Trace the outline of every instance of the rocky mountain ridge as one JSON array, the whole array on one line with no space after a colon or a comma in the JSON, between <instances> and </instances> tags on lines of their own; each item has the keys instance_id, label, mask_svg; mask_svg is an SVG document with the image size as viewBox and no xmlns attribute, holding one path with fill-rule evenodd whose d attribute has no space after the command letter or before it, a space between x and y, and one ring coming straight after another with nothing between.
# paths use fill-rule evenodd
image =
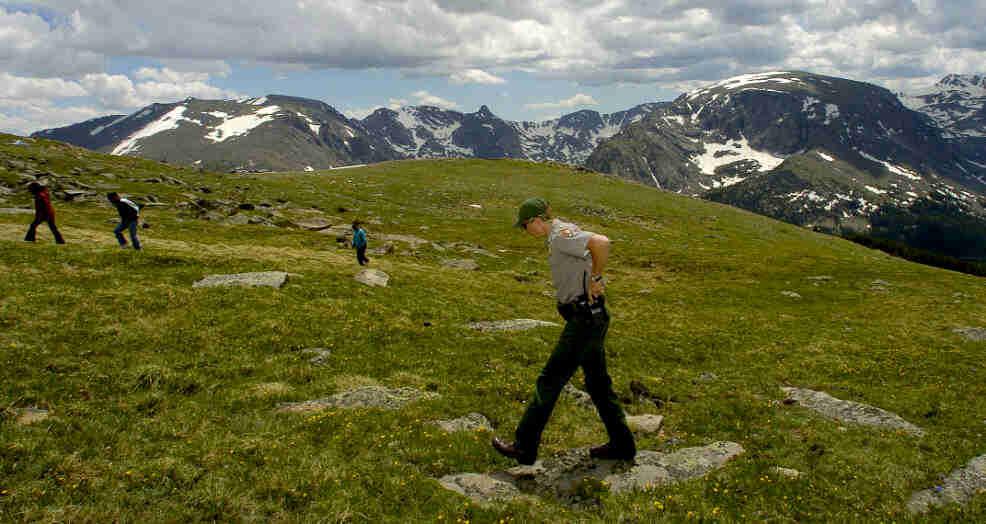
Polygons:
<instances>
[{"instance_id":1,"label":"rocky mountain ridge","mask_svg":"<svg viewBox=\"0 0 986 524\"><path fill-rule=\"evenodd\" d=\"M270 94L264 97L235 100L207 100L191 99L171 104L154 104L129 115L112 115L57 129L43 130L31 136L55 139L103 152L192 164L216 170L286 170L319 169L402 158L513 158L581 164L601 142L662 104L644 104L611 115L585 110L542 122L514 122L499 118L485 105L472 114L426 106L409 106L394 110L381 108L362 120L351 119L321 101Z\"/></svg>"}]
</instances>

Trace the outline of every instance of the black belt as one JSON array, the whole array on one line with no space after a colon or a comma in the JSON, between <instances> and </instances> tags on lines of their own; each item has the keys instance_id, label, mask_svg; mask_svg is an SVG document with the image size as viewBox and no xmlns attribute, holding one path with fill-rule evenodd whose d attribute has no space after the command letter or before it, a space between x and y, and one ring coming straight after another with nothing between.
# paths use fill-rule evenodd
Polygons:
<instances>
[{"instance_id":1,"label":"black belt","mask_svg":"<svg viewBox=\"0 0 986 524\"><path fill-rule=\"evenodd\" d=\"M558 312L567 322L575 318L591 319L596 317L605 316L606 312L605 304L605 300L603 296L596 297L590 305L587 295L581 295L571 302L557 305Z\"/></svg>"}]
</instances>

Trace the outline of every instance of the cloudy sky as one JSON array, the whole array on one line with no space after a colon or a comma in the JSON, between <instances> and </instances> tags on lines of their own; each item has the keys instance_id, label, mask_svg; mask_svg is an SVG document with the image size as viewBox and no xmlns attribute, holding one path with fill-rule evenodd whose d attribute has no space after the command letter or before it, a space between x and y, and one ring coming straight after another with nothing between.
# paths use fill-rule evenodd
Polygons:
<instances>
[{"instance_id":1,"label":"cloudy sky","mask_svg":"<svg viewBox=\"0 0 986 524\"><path fill-rule=\"evenodd\" d=\"M113 113L128 113L143 105L192 97L219 98L280 93L320 99L351 116L361 117L376 107L429 104L470 112L485 104L501 117L518 120L546 118L585 108L611 113L646 101L669 100L684 90L737 74L776 69L798 69L878 83L894 90L919 91L948 72L971 73L986 70L986 0L283 0L0 0L0 131L24 133Z\"/></svg>"}]
</instances>

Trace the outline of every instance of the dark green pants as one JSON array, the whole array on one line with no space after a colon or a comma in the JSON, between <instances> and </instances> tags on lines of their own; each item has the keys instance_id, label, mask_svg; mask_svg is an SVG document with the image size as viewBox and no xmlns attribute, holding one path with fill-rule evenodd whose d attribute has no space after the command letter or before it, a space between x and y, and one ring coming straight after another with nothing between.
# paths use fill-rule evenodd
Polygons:
<instances>
[{"instance_id":1,"label":"dark green pants","mask_svg":"<svg viewBox=\"0 0 986 524\"><path fill-rule=\"evenodd\" d=\"M612 388L612 382L606 368L604 343L609 324L609 314L605 313L594 321L586 315L566 315L566 323L556 347L537 379L535 392L516 430L515 437L517 446L532 458L536 457L542 434L562 389L579 367L583 369L586 389L592 400L607 431L611 444L618 450L636 450L632 434L626 423L624 413Z\"/></svg>"}]
</instances>

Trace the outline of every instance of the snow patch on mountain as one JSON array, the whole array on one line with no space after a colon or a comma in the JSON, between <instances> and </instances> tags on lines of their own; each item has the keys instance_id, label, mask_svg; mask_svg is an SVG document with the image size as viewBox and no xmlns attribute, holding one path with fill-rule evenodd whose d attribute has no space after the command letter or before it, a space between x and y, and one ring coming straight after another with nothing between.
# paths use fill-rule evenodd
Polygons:
<instances>
[{"instance_id":1,"label":"snow patch on mountain","mask_svg":"<svg viewBox=\"0 0 986 524\"><path fill-rule=\"evenodd\" d=\"M691 158L692 162L697 165L703 174L714 175L717 168L743 160L751 160L758 164L758 171L762 172L772 170L783 162L784 158L775 156L769 153L753 149L749 144L746 138L741 136L740 140L731 140L723 144L715 143L704 143L705 148L703 153Z\"/></svg>"},{"instance_id":2,"label":"snow patch on mountain","mask_svg":"<svg viewBox=\"0 0 986 524\"><path fill-rule=\"evenodd\" d=\"M921 176L913 171L908 169L877 158L862 151L858 151L861 156L873 162L881 164L890 172L914 181L918 181L922 180Z\"/></svg>"},{"instance_id":3,"label":"snow patch on mountain","mask_svg":"<svg viewBox=\"0 0 986 524\"><path fill-rule=\"evenodd\" d=\"M150 137L159 133L179 128L181 122L186 121L201 126L203 125L200 121L183 117L188 107L181 105L176 107L161 117L145 126L117 145L112 152L113 155L122 155L134 152L140 150L139 140Z\"/></svg>"},{"instance_id":4,"label":"snow patch on mountain","mask_svg":"<svg viewBox=\"0 0 986 524\"><path fill-rule=\"evenodd\" d=\"M238 136L245 135L255 128L274 119L274 114L281 110L279 106L266 106L252 114L242 115L226 119L220 124L212 128L211 132L205 135L205 138L215 143L219 143Z\"/></svg>"},{"instance_id":5,"label":"snow patch on mountain","mask_svg":"<svg viewBox=\"0 0 986 524\"><path fill-rule=\"evenodd\" d=\"M723 80L700 89L693 91L686 95L688 100L692 100L716 90L737 90L747 86L772 83L781 85L798 84L805 84L801 79L791 76L794 73L780 71L741 75ZM779 91L785 94L787 92Z\"/></svg>"}]
</instances>

